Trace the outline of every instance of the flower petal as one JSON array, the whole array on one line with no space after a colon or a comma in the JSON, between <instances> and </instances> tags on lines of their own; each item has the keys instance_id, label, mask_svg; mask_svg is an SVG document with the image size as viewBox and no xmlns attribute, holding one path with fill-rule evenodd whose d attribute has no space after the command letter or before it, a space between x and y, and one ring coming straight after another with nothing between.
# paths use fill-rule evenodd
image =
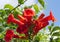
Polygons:
<instances>
[{"instance_id":1,"label":"flower petal","mask_svg":"<svg viewBox=\"0 0 60 42\"><path fill-rule=\"evenodd\" d=\"M4 38L6 42L10 42L10 41L13 37L14 33L13 30L7 30L5 38Z\"/></svg>"},{"instance_id":2,"label":"flower petal","mask_svg":"<svg viewBox=\"0 0 60 42\"><path fill-rule=\"evenodd\" d=\"M18 15L18 19L19 17L20 21L25 22L27 21L27 19L20 15Z\"/></svg>"},{"instance_id":3,"label":"flower petal","mask_svg":"<svg viewBox=\"0 0 60 42\"><path fill-rule=\"evenodd\" d=\"M42 13L41 14L38 18L38 20L41 20L45 15L46 14Z\"/></svg>"},{"instance_id":4,"label":"flower petal","mask_svg":"<svg viewBox=\"0 0 60 42\"><path fill-rule=\"evenodd\" d=\"M50 16L52 21L55 22L56 20L54 16L51 14L53 14L51 10L50 12Z\"/></svg>"},{"instance_id":5,"label":"flower petal","mask_svg":"<svg viewBox=\"0 0 60 42\"><path fill-rule=\"evenodd\" d=\"M14 18L14 16L15 15L11 14L8 16L7 23L8 23L12 22Z\"/></svg>"},{"instance_id":6,"label":"flower petal","mask_svg":"<svg viewBox=\"0 0 60 42\"><path fill-rule=\"evenodd\" d=\"M25 9L23 13L23 16L34 16L35 14L35 12L30 8L26 9Z\"/></svg>"}]
</instances>

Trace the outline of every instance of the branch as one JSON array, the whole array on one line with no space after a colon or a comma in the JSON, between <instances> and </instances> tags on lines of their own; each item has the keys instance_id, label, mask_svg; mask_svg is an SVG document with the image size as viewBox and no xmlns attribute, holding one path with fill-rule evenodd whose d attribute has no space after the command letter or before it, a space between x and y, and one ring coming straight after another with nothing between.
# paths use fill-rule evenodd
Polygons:
<instances>
[{"instance_id":1,"label":"branch","mask_svg":"<svg viewBox=\"0 0 60 42\"><path fill-rule=\"evenodd\" d=\"M11 12L20 6L21 4L15 7L15 8L11 10Z\"/></svg>"},{"instance_id":2,"label":"branch","mask_svg":"<svg viewBox=\"0 0 60 42\"><path fill-rule=\"evenodd\" d=\"M20 4L17 6L13 9L12 9L10 13L13 13L11 12L20 6L22 5ZM28 0L23 1L26 2Z\"/></svg>"}]
</instances>

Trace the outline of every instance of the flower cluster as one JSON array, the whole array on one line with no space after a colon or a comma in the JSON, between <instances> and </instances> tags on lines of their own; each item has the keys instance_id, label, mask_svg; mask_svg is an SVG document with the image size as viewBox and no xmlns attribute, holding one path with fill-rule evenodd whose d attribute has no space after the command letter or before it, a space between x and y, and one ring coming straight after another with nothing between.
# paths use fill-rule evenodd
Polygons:
<instances>
[{"instance_id":1,"label":"flower cluster","mask_svg":"<svg viewBox=\"0 0 60 42\"><path fill-rule=\"evenodd\" d=\"M55 19L53 15L52 16L52 11L50 11L50 15L46 17L43 17L46 15L43 13L36 19L32 18L35 16L35 12L30 8L26 9L24 9L23 14L22 16L18 14L18 16L17 14L18 19L14 18L14 15L13 14L9 14L7 21L8 24L12 22L13 23L18 25L17 29L16 27L16 32L20 34L25 34L25 36L20 36L16 34L14 34L13 30L7 30L5 38L5 41L8 42L13 38L15 38L26 39L30 37L28 36L33 36L37 34L39 31L40 30L48 25L50 20L52 20L54 23Z\"/></svg>"}]
</instances>

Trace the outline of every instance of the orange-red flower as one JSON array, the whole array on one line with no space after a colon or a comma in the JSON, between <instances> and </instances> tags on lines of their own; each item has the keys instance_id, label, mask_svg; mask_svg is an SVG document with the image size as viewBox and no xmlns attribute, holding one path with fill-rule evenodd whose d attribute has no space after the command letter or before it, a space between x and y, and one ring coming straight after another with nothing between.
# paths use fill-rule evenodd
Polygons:
<instances>
[{"instance_id":1,"label":"orange-red flower","mask_svg":"<svg viewBox=\"0 0 60 42\"><path fill-rule=\"evenodd\" d=\"M13 21L14 17L14 15L13 14L9 14L7 21L7 23L9 23Z\"/></svg>"},{"instance_id":2,"label":"orange-red flower","mask_svg":"<svg viewBox=\"0 0 60 42\"><path fill-rule=\"evenodd\" d=\"M20 26L21 25L25 24L24 23L16 19L15 19L13 14L11 14L8 16L7 23L13 22L14 23L15 23Z\"/></svg>"},{"instance_id":3,"label":"orange-red flower","mask_svg":"<svg viewBox=\"0 0 60 42\"><path fill-rule=\"evenodd\" d=\"M6 34L4 39L5 39L6 42L11 42L9 41L13 38L14 34L13 30L7 30Z\"/></svg>"},{"instance_id":4,"label":"orange-red flower","mask_svg":"<svg viewBox=\"0 0 60 42\"><path fill-rule=\"evenodd\" d=\"M34 16L35 14L35 12L30 8L26 9L24 9L23 14L23 16Z\"/></svg>"},{"instance_id":5,"label":"orange-red flower","mask_svg":"<svg viewBox=\"0 0 60 42\"><path fill-rule=\"evenodd\" d=\"M13 38L24 38L29 37L29 33L30 31L28 30L32 30L32 34L35 35L40 31L38 30L40 30L48 25L50 20L52 20L54 23L55 19L53 15L52 16L52 11L50 11L50 15L46 17L43 17L46 15L43 13L37 18L39 19L34 20L33 17L35 14L35 12L31 9L27 8L29 9L25 9L23 13L23 16L19 15L16 16L20 19L19 20L14 18L13 14L11 14L8 16L7 23L11 23L10 22L17 24L18 26L16 30L16 32L18 32L20 34L25 34L25 37L20 36L18 35L14 35ZM33 25L34 25L34 26L33 27ZM8 33L7 32L7 34L8 34ZM9 35L10 37L10 34ZM8 38L8 35L7 36Z\"/></svg>"},{"instance_id":6,"label":"orange-red flower","mask_svg":"<svg viewBox=\"0 0 60 42\"><path fill-rule=\"evenodd\" d=\"M52 20L53 22L56 21L56 20L53 15L52 12L53 11L50 11L50 15L40 20L42 22L44 22Z\"/></svg>"},{"instance_id":7,"label":"orange-red flower","mask_svg":"<svg viewBox=\"0 0 60 42\"><path fill-rule=\"evenodd\" d=\"M22 34L24 34L28 32L28 28L24 25L25 26L17 26L19 27L15 30L19 33Z\"/></svg>"},{"instance_id":8,"label":"orange-red flower","mask_svg":"<svg viewBox=\"0 0 60 42\"><path fill-rule=\"evenodd\" d=\"M18 14L17 16L20 20L20 21L24 23L27 22L27 19L22 16Z\"/></svg>"},{"instance_id":9,"label":"orange-red flower","mask_svg":"<svg viewBox=\"0 0 60 42\"><path fill-rule=\"evenodd\" d=\"M49 23L48 21L52 20L54 22L56 20L52 14L52 11L50 11L50 15L46 17L43 16L46 16L42 13L40 17L39 15L39 18L34 22L35 24L35 28L34 26L33 31L34 35L38 33L38 31L47 26ZM43 17L44 17L44 18L43 19Z\"/></svg>"},{"instance_id":10,"label":"orange-red flower","mask_svg":"<svg viewBox=\"0 0 60 42\"><path fill-rule=\"evenodd\" d=\"M56 22L56 20L53 15L52 11L50 11L51 20L54 22L55 20Z\"/></svg>"},{"instance_id":11,"label":"orange-red flower","mask_svg":"<svg viewBox=\"0 0 60 42\"><path fill-rule=\"evenodd\" d=\"M42 13L41 14L38 18L38 20L41 20L45 15L46 14Z\"/></svg>"},{"instance_id":12,"label":"orange-red flower","mask_svg":"<svg viewBox=\"0 0 60 42\"><path fill-rule=\"evenodd\" d=\"M35 12L30 8L26 9L24 9L23 14L24 17L29 21L31 21L33 16L35 16Z\"/></svg>"}]
</instances>

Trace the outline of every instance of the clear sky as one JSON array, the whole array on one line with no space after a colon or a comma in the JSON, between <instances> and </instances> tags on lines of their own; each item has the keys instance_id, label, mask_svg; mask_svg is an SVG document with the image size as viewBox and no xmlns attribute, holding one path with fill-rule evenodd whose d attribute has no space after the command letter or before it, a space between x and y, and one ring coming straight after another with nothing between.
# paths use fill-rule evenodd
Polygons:
<instances>
[{"instance_id":1,"label":"clear sky","mask_svg":"<svg viewBox=\"0 0 60 42\"><path fill-rule=\"evenodd\" d=\"M46 4L46 9L44 11L45 14L48 15L49 15L50 10L51 10L53 11L53 15L56 17L57 21L56 23L55 21L55 25L56 25L60 26L60 12L59 14L60 10L60 0L45 0ZM8 3L14 6L14 7L18 4L17 1L18 0L0 0L0 9L4 7L4 5ZM31 5L32 3L35 4L33 3L37 1L35 0L28 0L28 4L26 1L26 5L30 5L29 4Z\"/></svg>"},{"instance_id":2,"label":"clear sky","mask_svg":"<svg viewBox=\"0 0 60 42\"><path fill-rule=\"evenodd\" d=\"M45 15L49 14L49 11L52 10L53 11L53 15L56 17L57 21L55 22L55 26L56 25L60 26L60 0L45 0L46 2L46 10L43 11L47 14Z\"/></svg>"}]
</instances>

